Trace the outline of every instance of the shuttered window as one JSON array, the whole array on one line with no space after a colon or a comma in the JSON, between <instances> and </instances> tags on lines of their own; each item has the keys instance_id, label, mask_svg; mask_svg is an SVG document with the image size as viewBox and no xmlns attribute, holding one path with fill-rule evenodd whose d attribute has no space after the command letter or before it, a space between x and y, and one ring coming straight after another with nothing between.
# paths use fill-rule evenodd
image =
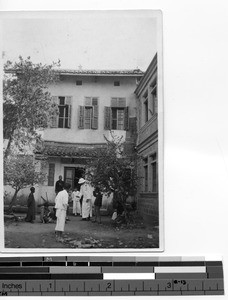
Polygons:
<instances>
[{"instance_id":1,"label":"shuttered window","mask_svg":"<svg viewBox=\"0 0 228 300\"><path fill-rule=\"evenodd\" d=\"M150 113L151 111L151 116L155 114L156 112L157 114L157 80L155 80L150 87L151 91L151 106Z\"/></svg>"},{"instance_id":2,"label":"shuttered window","mask_svg":"<svg viewBox=\"0 0 228 300\"><path fill-rule=\"evenodd\" d=\"M53 163L49 163L49 167L48 178L48 186L54 186L54 182L55 170L55 164Z\"/></svg>"},{"instance_id":3,"label":"shuttered window","mask_svg":"<svg viewBox=\"0 0 228 300\"><path fill-rule=\"evenodd\" d=\"M111 98L111 107L105 107L104 116L105 117L104 122L104 129L107 130L128 130L129 128L129 124L128 107L126 107L126 99L124 98Z\"/></svg>"},{"instance_id":4,"label":"shuttered window","mask_svg":"<svg viewBox=\"0 0 228 300\"><path fill-rule=\"evenodd\" d=\"M85 105L83 106L79 106L79 123L78 128L81 129L98 129L98 111L99 113L98 98L96 97L85 97Z\"/></svg>"},{"instance_id":5,"label":"shuttered window","mask_svg":"<svg viewBox=\"0 0 228 300\"><path fill-rule=\"evenodd\" d=\"M57 106L58 104L58 114L52 117L52 122L51 127L56 128L71 128L71 117L72 97L70 96L53 96L52 98L53 104L54 102Z\"/></svg>"},{"instance_id":6,"label":"shuttered window","mask_svg":"<svg viewBox=\"0 0 228 300\"><path fill-rule=\"evenodd\" d=\"M144 167L143 165L144 171L144 192L148 192L148 158L145 158L144 161Z\"/></svg>"},{"instance_id":7,"label":"shuttered window","mask_svg":"<svg viewBox=\"0 0 228 300\"><path fill-rule=\"evenodd\" d=\"M120 107L118 108L122 107L126 107L126 98L111 98L111 107Z\"/></svg>"},{"instance_id":8,"label":"shuttered window","mask_svg":"<svg viewBox=\"0 0 228 300\"><path fill-rule=\"evenodd\" d=\"M152 154L150 158L151 160L151 175L152 183L151 181L152 188L152 192L157 192L158 185L157 172L157 156L155 152L154 154Z\"/></svg>"}]
</instances>

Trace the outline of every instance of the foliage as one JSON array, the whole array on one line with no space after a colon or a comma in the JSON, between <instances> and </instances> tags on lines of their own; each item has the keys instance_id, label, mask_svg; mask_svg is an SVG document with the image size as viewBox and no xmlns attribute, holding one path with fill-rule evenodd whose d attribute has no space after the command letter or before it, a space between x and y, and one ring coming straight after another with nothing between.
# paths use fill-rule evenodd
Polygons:
<instances>
[{"instance_id":1,"label":"foliage","mask_svg":"<svg viewBox=\"0 0 228 300\"><path fill-rule=\"evenodd\" d=\"M11 209L16 199L17 193L22 189L36 184L43 183L46 178L46 174L39 171L39 162L35 161L34 160L33 156L27 155L13 155L8 157L4 159L4 185L10 185L15 191L10 204L10 209Z\"/></svg>"},{"instance_id":2,"label":"foliage","mask_svg":"<svg viewBox=\"0 0 228 300\"><path fill-rule=\"evenodd\" d=\"M57 74L52 68L60 64L53 63L52 65L33 64L29 57L25 60L21 57L19 57L19 61L14 63L8 60L4 67L5 75L4 74L3 93L3 134L4 138L9 140L7 148L5 152L5 157L9 156L11 143L13 143L20 149L34 141L35 142L41 139L38 131L48 127L52 116L57 112L57 107L51 100L51 96L48 90L48 86L52 83L57 82L58 78Z\"/></svg>"},{"instance_id":3,"label":"foliage","mask_svg":"<svg viewBox=\"0 0 228 300\"><path fill-rule=\"evenodd\" d=\"M123 211L127 212L127 208L126 201L128 195L134 195L136 191L137 185L136 161L137 159L136 154L132 155L126 155L125 150L126 142L123 141L123 137L119 137L115 136L111 133L112 137L112 141L105 138L106 142L106 147L102 149L96 151L96 159L90 162L91 168L89 172L91 183L94 187L99 186L103 193L110 195L112 192L114 196L114 206L118 205L118 204L122 206Z\"/></svg>"}]
</instances>

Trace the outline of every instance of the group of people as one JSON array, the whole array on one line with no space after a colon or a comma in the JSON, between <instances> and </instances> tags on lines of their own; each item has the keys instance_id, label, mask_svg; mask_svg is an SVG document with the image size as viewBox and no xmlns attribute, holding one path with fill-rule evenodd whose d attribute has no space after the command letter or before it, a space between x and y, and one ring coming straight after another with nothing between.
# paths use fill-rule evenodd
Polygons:
<instances>
[{"instance_id":1,"label":"group of people","mask_svg":"<svg viewBox=\"0 0 228 300\"><path fill-rule=\"evenodd\" d=\"M103 196L98 186L93 190L88 182L84 178L80 178L78 182L80 189L75 187L73 191L70 196L71 185L63 182L61 174L58 180L55 185L55 194L56 192L55 205L56 225L55 229L56 239L58 241L62 241L62 235L64 231L65 224L69 213L69 207L70 199L72 199L73 205L73 215L82 217L81 221L89 221L101 223L101 218L100 209L102 205L102 198ZM26 218L25 219L26 222L34 223L35 217L35 200L34 198L35 188L31 186L29 196L27 202L28 209ZM93 195L95 198L94 205L95 209L94 214L94 219L92 219L92 201Z\"/></svg>"},{"instance_id":2,"label":"group of people","mask_svg":"<svg viewBox=\"0 0 228 300\"><path fill-rule=\"evenodd\" d=\"M91 220L92 216L92 196L96 197L95 198L94 207L95 205L95 217L93 221L101 223L100 209L102 205L102 194L98 186L93 192L89 184L84 178L80 178L78 182L80 186L80 191L76 186L71 196L73 203L73 214L76 216L81 215L83 221L87 221ZM56 183L56 194L55 202L56 216L57 218L55 230L56 236L56 240L62 242L62 235L64 231L65 224L67 217L67 213L69 206L69 193L72 186L68 183L64 183L62 180L62 176L59 176L59 180Z\"/></svg>"}]
</instances>

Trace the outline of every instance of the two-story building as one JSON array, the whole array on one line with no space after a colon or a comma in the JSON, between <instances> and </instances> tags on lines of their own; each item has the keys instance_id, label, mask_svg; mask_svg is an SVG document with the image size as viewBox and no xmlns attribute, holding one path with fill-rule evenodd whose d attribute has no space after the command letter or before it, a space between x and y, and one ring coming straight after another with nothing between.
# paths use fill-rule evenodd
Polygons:
<instances>
[{"instance_id":1,"label":"two-story building","mask_svg":"<svg viewBox=\"0 0 228 300\"><path fill-rule=\"evenodd\" d=\"M157 225L159 220L158 179L158 102L158 98L157 96L158 92L157 59L157 55L155 55L135 91L137 98L137 126L138 130L137 141L137 151L139 156L138 167L138 189L137 202L139 211L146 221Z\"/></svg>"},{"instance_id":2,"label":"two-story building","mask_svg":"<svg viewBox=\"0 0 228 300\"><path fill-rule=\"evenodd\" d=\"M48 181L43 185L38 187L36 194L37 198L47 195L49 200L55 199L55 183L61 174L64 181L70 183L73 189L76 186L80 177L84 176L88 163L88 159L93 157L94 149L105 145L105 141L104 136L110 139L110 129L116 135L123 136L130 146L136 142L136 120L137 116L136 107L136 95L134 91L143 74L141 70L79 70L59 70L60 80L59 82L50 86L50 91L54 101L58 106L59 114L53 118L51 127L42 132L44 141L42 153L36 153L36 158L44 154L48 157L48 163L47 167Z\"/></svg>"}]
</instances>

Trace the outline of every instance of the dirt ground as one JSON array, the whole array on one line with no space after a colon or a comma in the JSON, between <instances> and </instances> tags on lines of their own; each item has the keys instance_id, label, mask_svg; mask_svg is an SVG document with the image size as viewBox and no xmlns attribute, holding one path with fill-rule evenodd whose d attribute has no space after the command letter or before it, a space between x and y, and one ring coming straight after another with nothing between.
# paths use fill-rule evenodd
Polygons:
<instances>
[{"instance_id":1,"label":"dirt ground","mask_svg":"<svg viewBox=\"0 0 228 300\"><path fill-rule=\"evenodd\" d=\"M36 220L33 224L22 221L15 221L5 220L5 247L8 248L85 248L101 248L105 249L109 248L113 249L128 248L138 249L147 248L159 248L159 236L158 227L150 226L145 226L141 219L138 220L130 226L123 225L118 227L114 226L113 222L109 216L102 216L102 224L94 223L90 221L81 221L81 216L70 216L70 221L66 222L64 237L64 243L56 242L55 237L55 223L44 224L39 220L39 216L37 215ZM25 215L21 214L22 219Z\"/></svg>"}]
</instances>

